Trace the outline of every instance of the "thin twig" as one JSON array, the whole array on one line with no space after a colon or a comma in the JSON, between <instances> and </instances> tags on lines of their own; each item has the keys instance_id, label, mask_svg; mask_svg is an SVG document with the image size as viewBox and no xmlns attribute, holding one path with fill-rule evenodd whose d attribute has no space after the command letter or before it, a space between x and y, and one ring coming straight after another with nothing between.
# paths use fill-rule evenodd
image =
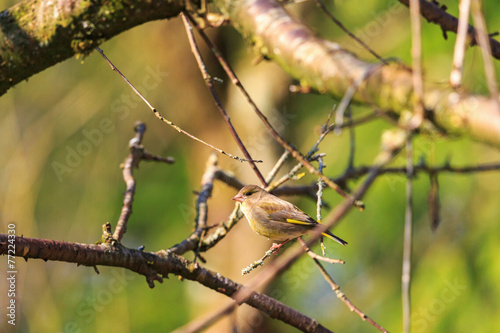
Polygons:
<instances>
[{"instance_id":1,"label":"thin twig","mask_svg":"<svg viewBox=\"0 0 500 333\"><path fill-rule=\"evenodd\" d=\"M263 186L268 186L260 171L254 162L250 154L244 145L231 122L230 118L225 110L213 84L213 80L207 69L197 45L196 41L194 37L191 25L186 17L186 12L182 12L181 15L191 48L191 50L198 64L199 68L207 87L211 94L217 108L221 114L227 125L231 134L246 158L249 162L252 169L253 169Z\"/></svg>"},{"instance_id":2,"label":"thin twig","mask_svg":"<svg viewBox=\"0 0 500 333\"><path fill-rule=\"evenodd\" d=\"M449 31L456 33L458 28L458 19L450 14L440 7L438 1L434 2L425 0L420 0L420 11L422 16L429 22L435 23L441 27L441 28L446 39L446 32ZM492 50L492 54L496 59L500 59L500 42L496 40L491 36L488 36L488 41ZM468 31L467 33L471 41L471 46L477 45L476 40L476 29L472 26L468 24ZM397 0L407 6L408 6L410 0Z\"/></svg>"},{"instance_id":3,"label":"thin twig","mask_svg":"<svg viewBox=\"0 0 500 333\"><path fill-rule=\"evenodd\" d=\"M121 213L115 230L113 236L114 239L120 242L126 230L128 221L132 213L132 208L135 192L136 183L133 174L133 169L138 166L139 162L142 160L147 160L160 161L169 164L173 163L174 159L170 157L162 157L156 156L146 151L141 145L142 140L147 126L141 122L137 122L134 129L136 133L135 137L129 141L130 154L123 163L123 170L122 172L126 187Z\"/></svg>"},{"instance_id":4,"label":"thin twig","mask_svg":"<svg viewBox=\"0 0 500 333\"><path fill-rule=\"evenodd\" d=\"M206 42L233 83L243 95L254 111L264 124L264 125L279 144L284 148L290 152L292 156L305 166L309 172L321 178L330 187L345 198L352 199L352 195L346 193L336 184L327 177L323 175L297 150L288 142L282 138L280 134L276 131L267 118L260 110L242 85L240 81L228 63L214 44L210 40L192 17L187 13L186 15L198 31L203 40ZM354 206L358 207L360 210L364 209L364 205L362 201L358 200L350 200Z\"/></svg>"},{"instance_id":5,"label":"thin twig","mask_svg":"<svg viewBox=\"0 0 500 333\"><path fill-rule=\"evenodd\" d=\"M407 140L406 148L407 152L407 164L406 199L405 221L404 226L404 243L403 252L402 275L401 279L402 287L402 297L403 319L403 333L410 333L411 319L411 266L412 244L412 228L413 188L413 184L412 180L413 174L413 156L412 139L410 135Z\"/></svg>"},{"instance_id":6,"label":"thin twig","mask_svg":"<svg viewBox=\"0 0 500 333\"><path fill-rule=\"evenodd\" d=\"M266 183L268 184L272 182L281 168L284 164L290 155L289 151L285 150L284 152L278 160L266 178Z\"/></svg>"},{"instance_id":7,"label":"thin twig","mask_svg":"<svg viewBox=\"0 0 500 333\"><path fill-rule=\"evenodd\" d=\"M317 186L318 186L318 190L316 195L317 197L317 205L316 220L320 223L322 218L321 215L321 211L323 204L322 198L323 196L323 189L325 184L324 183L321 179L318 179ZM323 169L325 166L323 162L323 157L327 154L318 154L317 158L318 162L318 170L322 173L323 173ZM325 255L325 250L326 248L323 242L323 238L322 237L320 241L321 245L322 254Z\"/></svg>"},{"instance_id":8,"label":"thin twig","mask_svg":"<svg viewBox=\"0 0 500 333\"><path fill-rule=\"evenodd\" d=\"M275 249L269 249L269 250L265 252L264 256L259 259L260 260L255 261L251 264L242 270L242 275L245 275L249 273L256 268L264 265L264 261L272 255L275 251Z\"/></svg>"},{"instance_id":9,"label":"thin twig","mask_svg":"<svg viewBox=\"0 0 500 333\"><path fill-rule=\"evenodd\" d=\"M101 48L96 48L96 49L106 61L108 63L112 70L116 71L122 78L132 89L146 104L151 110L158 119L165 123L169 125L179 132L184 134L192 139L201 143L220 153L229 157L236 160L243 162L249 162L249 159L244 159L226 152L202 140L191 134L179 127L169 120L163 117L145 98L131 83L107 57L104 53ZM262 162L261 160L256 160L252 162Z\"/></svg>"},{"instance_id":10,"label":"thin twig","mask_svg":"<svg viewBox=\"0 0 500 333\"><path fill-rule=\"evenodd\" d=\"M344 260L338 259L333 259L318 255L311 250L306 243L301 237L298 237L298 240L301 244L306 252L311 258L333 264L345 264Z\"/></svg>"},{"instance_id":11,"label":"thin twig","mask_svg":"<svg viewBox=\"0 0 500 333\"><path fill-rule=\"evenodd\" d=\"M354 169L355 148L355 128L354 123L352 117L352 111L350 107L347 110L347 115L349 122L349 133L350 137L349 146L349 154L348 161L347 170L351 170Z\"/></svg>"},{"instance_id":12,"label":"thin twig","mask_svg":"<svg viewBox=\"0 0 500 333\"><path fill-rule=\"evenodd\" d=\"M208 210L207 201L211 196L214 180L229 176L220 170L218 166L218 159L216 154L212 154L207 161L205 171L202 177L201 185L201 189L199 193L196 208L197 214L195 220L195 230L185 239L181 242L171 247L168 251L176 254L181 255L189 251L195 251L195 256L198 256L200 252L204 252L208 249L206 245L207 239L202 239L207 229L206 223ZM241 212L238 214L239 210L236 208L234 213L235 221L233 221L233 226L242 216ZM222 227L217 228L227 232L226 225ZM221 233L221 231L216 231L216 233ZM239 215L239 219L235 217ZM224 238L222 235L220 239ZM211 234L208 238L212 236Z\"/></svg>"},{"instance_id":13,"label":"thin twig","mask_svg":"<svg viewBox=\"0 0 500 333\"><path fill-rule=\"evenodd\" d=\"M412 58L412 80L414 91L414 113L412 118L408 126L412 129L419 127L422 122L424 117L423 94L422 66L421 57L421 35L420 12L420 4L419 0L410 0L410 16L412 36L412 46L411 50Z\"/></svg>"},{"instance_id":14,"label":"thin twig","mask_svg":"<svg viewBox=\"0 0 500 333\"><path fill-rule=\"evenodd\" d=\"M356 307L347 297L341 290L340 287L332 278L321 264L318 259L314 258L313 259L325 279L330 285L332 289L336 294L337 298L339 299L347 305L349 309L359 315L361 319L368 322L380 331L383 332L388 332L388 331Z\"/></svg>"},{"instance_id":15,"label":"thin twig","mask_svg":"<svg viewBox=\"0 0 500 333\"><path fill-rule=\"evenodd\" d=\"M439 189L438 174L430 174L430 188L428 198L429 214L431 229L434 233L436 231L440 223L440 206L439 193Z\"/></svg>"},{"instance_id":16,"label":"thin twig","mask_svg":"<svg viewBox=\"0 0 500 333\"><path fill-rule=\"evenodd\" d=\"M461 85L466 42L471 1L472 0L460 0L459 9L459 19L457 32L457 36L454 48L453 65L452 70L450 74L450 83L452 87L458 87Z\"/></svg>"},{"instance_id":17,"label":"thin twig","mask_svg":"<svg viewBox=\"0 0 500 333\"><path fill-rule=\"evenodd\" d=\"M432 167L421 163L413 165L413 172L415 177L419 172L432 173L438 173L445 172L462 174L478 172L483 172L496 171L500 170L500 163L491 163L472 166L466 166L458 167L452 166L448 163L437 167ZM343 183L348 180L355 180L369 173L373 166L358 166L358 167L350 171L345 172L344 174L333 179L337 183ZM406 175L407 171L407 167L404 166L400 167L390 167L379 169L379 175L388 174L399 174ZM303 192L307 192L309 188L316 185L312 184L304 188Z\"/></svg>"},{"instance_id":18,"label":"thin twig","mask_svg":"<svg viewBox=\"0 0 500 333\"><path fill-rule=\"evenodd\" d=\"M212 196L214 178L216 178L216 174L219 169L217 163L218 165L218 158L216 153L212 153L208 160L207 160L205 172L202 177L201 186L201 190L198 194L198 197L196 206L195 229L194 233L199 239L198 245L195 252L195 257L193 261L195 262L199 255L201 242L208 229L207 227L208 211L208 199Z\"/></svg>"},{"instance_id":19,"label":"thin twig","mask_svg":"<svg viewBox=\"0 0 500 333\"><path fill-rule=\"evenodd\" d=\"M498 90L495 73L495 69L491 58L492 52L485 22L484 17L481 11L481 3L477 0L472 0L472 17L476 27L476 39L480 46L484 64L486 78L491 97L497 104L497 108L499 107Z\"/></svg>"},{"instance_id":20,"label":"thin twig","mask_svg":"<svg viewBox=\"0 0 500 333\"><path fill-rule=\"evenodd\" d=\"M333 15L328 9L322 0L315 0L315 1L317 5L335 24L349 36L357 42L370 53L376 58L385 64L388 64L387 61L380 56L365 43L360 39L356 36L337 19Z\"/></svg>"},{"instance_id":21,"label":"thin twig","mask_svg":"<svg viewBox=\"0 0 500 333\"><path fill-rule=\"evenodd\" d=\"M343 119L345 111L348 107L356 91L361 84L365 81L368 76L381 66L380 64L367 67L362 74L355 79L350 85L344 95L336 111L335 124L336 124L335 129L335 134L340 135L343 122Z\"/></svg>"}]
</instances>

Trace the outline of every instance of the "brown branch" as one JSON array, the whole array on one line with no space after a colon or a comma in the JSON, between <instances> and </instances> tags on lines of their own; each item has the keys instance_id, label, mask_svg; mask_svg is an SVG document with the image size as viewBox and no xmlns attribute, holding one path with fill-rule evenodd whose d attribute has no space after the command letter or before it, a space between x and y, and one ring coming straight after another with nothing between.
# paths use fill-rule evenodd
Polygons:
<instances>
[{"instance_id":1,"label":"brown branch","mask_svg":"<svg viewBox=\"0 0 500 333\"><path fill-rule=\"evenodd\" d=\"M147 160L163 162L169 164L175 163L173 157L164 157L156 156L146 151L141 145L142 139L146 130L146 125L141 122L137 122L134 129L136 133L135 137L129 142L130 153L123 163L123 170L122 172L126 187L122 208L113 237L116 240L120 242L126 230L128 221L132 212L132 208L135 192L136 183L133 174L133 169L138 167L139 162L142 160Z\"/></svg>"},{"instance_id":2,"label":"brown branch","mask_svg":"<svg viewBox=\"0 0 500 333\"><path fill-rule=\"evenodd\" d=\"M198 282L204 286L232 298L243 286L217 273L201 267L199 265L169 251L147 252L126 248L122 246L110 246L106 244L94 245L20 237L15 237L15 255L28 259L38 259L68 262L91 267L101 265L105 266L122 267L146 276L148 284L153 289L155 280L161 283L164 278L171 274L177 275L189 280ZM314 320L270 297L258 292L251 292L247 304L267 314L272 318L277 319L298 329L307 332L331 332ZM8 254L8 235L0 233L0 254Z\"/></svg>"},{"instance_id":3,"label":"brown branch","mask_svg":"<svg viewBox=\"0 0 500 333\"><path fill-rule=\"evenodd\" d=\"M459 24L458 19L444 10L436 3L431 1L420 0L420 13L427 21L439 25L444 33L448 31L457 33ZM490 37L488 37L489 43L492 50L492 54L496 59L500 59L500 42ZM476 32L474 27L468 24L467 34L470 41L471 39L471 45L477 45L476 38ZM397 0L408 7L409 5L409 0Z\"/></svg>"},{"instance_id":4,"label":"brown branch","mask_svg":"<svg viewBox=\"0 0 500 333\"><path fill-rule=\"evenodd\" d=\"M376 58L382 62L382 63L387 64L387 61L380 56L365 43L355 35L346 27L345 27L341 21L336 18L335 17L328 9L322 0L315 0L316 5L342 30L351 38L353 39L357 42L365 49L370 53Z\"/></svg>"},{"instance_id":5,"label":"brown branch","mask_svg":"<svg viewBox=\"0 0 500 333\"><path fill-rule=\"evenodd\" d=\"M321 264L316 258L312 258L317 266L325 279L330 285L332 289L336 294L337 298L339 299L347 305L349 309L359 315L363 321L367 321L381 332L388 332L388 331L356 307L347 297L341 290L339 285L332 278Z\"/></svg>"},{"instance_id":6,"label":"brown branch","mask_svg":"<svg viewBox=\"0 0 500 333\"><path fill-rule=\"evenodd\" d=\"M196 206L195 229L185 240L171 247L168 251L176 254L181 255L189 251L196 251L196 258L201 250L205 252L206 248L202 247L202 237L205 233L207 229L208 207L207 202L212 193L214 180L218 178L220 174L220 170L218 166L218 158L216 154L211 154L206 163L206 167L201 182L201 189L198 195Z\"/></svg>"},{"instance_id":7,"label":"brown branch","mask_svg":"<svg viewBox=\"0 0 500 333\"><path fill-rule=\"evenodd\" d=\"M438 177L435 173L430 175L430 188L428 196L429 216L431 224L431 230L436 231L439 226L440 222L440 209L439 190L439 186Z\"/></svg>"},{"instance_id":8,"label":"brown branch","mask_svg":"<svg viewBox=\"0 0 500 333\"><path fill-rule=\"evenodd\" d=\"M192 28L186 16L187 12L182 12L181 15L192 51L204 80L212 96L217 108L221 114L229 129L231 134L257 176L259 180L264 187L267 186L266 181L240 138L231 122L230 118L225 110L213 84L213 80L207 69L200 52L193 34Z\"/></svg>"}]
</instances>

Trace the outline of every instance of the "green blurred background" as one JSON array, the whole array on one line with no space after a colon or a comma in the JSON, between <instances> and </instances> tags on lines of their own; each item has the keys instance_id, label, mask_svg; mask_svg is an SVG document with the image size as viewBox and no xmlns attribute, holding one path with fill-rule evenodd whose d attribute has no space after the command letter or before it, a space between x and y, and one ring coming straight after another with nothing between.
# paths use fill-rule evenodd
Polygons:
<instances>
[{"instance_id":1,"label":"green blurred background","mask_svg":"<svg viewBox=\"0 0 500 333\"><path fill-rule=\"evenodd\" d=\"M177 159L173 166L143 161L136 172L137 190L132 215L122 244L134 248L144 244L147 252L168 248L192 232L195 196L210 150L157 120L144 104L133 99L133 93L96 52L82 60L73 58L43 72L16 86L0 99L1 156L0 193L1 233L6 232L8 223L15 223L17 235L91 244L101 238L101 225L107 221L116 226L125 188L119 166L127 155L127 146L136 120L146 121L148 128L143 142L148 151ZM446 174L439 175L442 224L436 232L430 230L427 201L429 178L423 173L415 180L414 241L412 300L413 332L494 332L500 325L500 262L496 256L500 251L500 172L462 175ZM227 298L192 282L172 277L150 290L142 276L117 268L99 267L99 276L93 269L66 263L17 259L18 316L15 332L110 332L170 331L228 302ZM187 42L181 20L151 22L124 33L103 44L102 49L131 82L144 89L145 96L163 115L189 132L233 154L241 156L206 89ZM327 242L327 255L343 259L348 263L327 268L353 303L388 330L401 331L401 271L405 178L396 175L380 176L365 198L367 210L349 214L334 231L350 243L345 249ZM310 148L335 101L327 96L289 94L290 77L274 63L251 64L256 56L231 27L211 29L209 34L225 53L251 95L281 133L304 153ZM376 332L338 300L309 258L305 256L265 291L337 332ZM408 9L395 1L340 1L328 3L346 26L384 57L397 57L409 65L411 41ZM225 80L217 86L235 126L254 157L265 161L260 168L266 175L282 152L214 61L204 45L199 44L212 74ZM252 232L243 219L217 247L205 254L206 267L244 284L250 277L240 275L240 269L261 256L271 243ZM462 138L420 137L415 141L415 161L424 156L429 164L469 165L500 160L498 150ZM446 85L451 67L455 37L454 33L445 41L439 28L422 20L424 70L428 82ZM364 59L374 60L322 14L311 2L287 7L321 35L338 42ZM241 332L295 332L293 328L272 320L244 305L231 317L221 321L206 331L227 332L236 322ZM356 128L356 165L371 163L378 151L381 132L393 126L385 120L377 120ZM337 176L345 169L349 149L348 131L339 136L329 135L321 146L330 176ZM464 77L465 88L476 93L487 94L480 49L467 49ZM230 199L237 191L217 181L209 208L209 225L225 221L235 204ZM248 166L222 156L219 164L247 183L259 182ZM489 32L500 30L500 8L495 0L484 2ZM314 201L289 197L311 215L316 214ZM7 299L5 278L0 281L0 306L5 309ZM332 206L340 201L340 197L328 190L326 199ZM369 108L353 106L354 118L370 112ZM458 15L457 1L445 1L450 13ZM0 331L12 330L2 314ZM295 183L311 183L315 178L307 176ZM77 157L67 160L72 151L85 152ZM16 3L2 0L2 10ZM404 165L404 159L400 155L393 164Z\"/></svg>"}]
</instances>

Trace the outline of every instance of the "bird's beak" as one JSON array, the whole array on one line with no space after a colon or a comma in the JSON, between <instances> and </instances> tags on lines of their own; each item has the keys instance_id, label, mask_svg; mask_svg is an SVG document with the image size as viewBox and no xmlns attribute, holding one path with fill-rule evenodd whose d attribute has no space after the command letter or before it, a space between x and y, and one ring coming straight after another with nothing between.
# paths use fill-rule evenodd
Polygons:
<instances>
[{"instance_id":1,"label":"bird's beak","mask_svg":"<svg viewBox=\"0 0 500 333\"><path fill-rule=\"evenodd\" d=\"M238 193L237 195L232 198L232 200L238 201L239 202L243 202L244 200L242 194Z\"/></svg>"}]
</instances>

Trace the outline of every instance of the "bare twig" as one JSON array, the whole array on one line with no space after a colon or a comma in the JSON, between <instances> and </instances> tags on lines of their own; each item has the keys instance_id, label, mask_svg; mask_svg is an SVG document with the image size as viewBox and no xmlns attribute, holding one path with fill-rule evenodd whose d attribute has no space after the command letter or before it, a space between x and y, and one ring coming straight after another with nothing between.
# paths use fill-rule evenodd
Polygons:
<instances>
[{"instance_id":1,"label":"bare twig","mask_svg":"<svg viewBox=\"0 0 500 333\"><path fill-rule=\"evenodd\" d=\"M317 205L316 220L320 223L322 218L321 215L321 211L323 204L322 197L323 199L323 190L325 183L320 179L319 178L317 184L318 190L316 194L317 198ZM325 166L323 162L323 157L327 154L319 154L317 155L318 165L318 170L322 173L323 173L323 169ZM322 237L320 241L321 245L322 254L325 255L325 250L326 248L323 242L323 238Z\"/></svg>"},{"instance_id":2,"label":"bare twig","mask_svg":"<svg viewBox=\"0 0 500 333\"><path fill-rule=\"evenodd\" d=\"M387 61L380 56L365 43L360 39L356 36L337 19L333 15L328 9L322 0L315 0L315 1L317 5L335 24L349 36L357 42L370 53L376 58L382 62L382 63L387 64Z\"/></svg>"},{"instance_id":3,"label":"bare twig","mask_svg":"<svg viewBox=\"0 0 500 333\"><path fill-rule=\"evenodd\" d=\"M123 170L122 172L126 187L121 213L115 230L113 236L115 240L120 241L126 231L128 221L132 212L132 206L134 198L136 183L133 174L133 169L138 166L138 165L141 160L148 160L164 162L170 164L174 162L174 159L170 157L162 157L156 156L146 151L141 145L142 139L146 129L146 125L141 122L137 122L135 128L136 135L129 143L130 153L123 163Z\"/></svg>"},{"instance_id":4,"label":"bare twig","mask_svg":"<svg viewBox=\"0 0 500 333\"><path fill-rule=\"evenodd\" d=\"M208 88L218 109L226 123L233 137L246 158L249 162L251 167L254 171L264 187L268 185L266 182L260 171L237 133L231 121L220 100L213 84L213 80L207 69L202 57L200 53L193 34L192 27L186 17L186 12L182 12L181 15L192 51L197 62L201 73Z\"/></svg>"},{"instance_id":5,"label":"bare twig","mask_svg":"<svg viewBox=\"0 0 500 333\"><path fill-rule=\"evenodd\" d=\"M338 259L333 259L318 255L311 250L306 243L301 237L298 237L298 241L300 242L304 249L311 258L333 264L345 264L344 260Z\"/></svg>"},{"instance_id":6,"label":"bare twig","mask_svg":"<svg viewBox=\"0 0 500 333\"><path fill-rule=\"evenodd\" d=\"M211 196L214 180L223 177L230 177L226 173L222 172L218 166L218 159L216 154L212 154L207 161L205 171L202 177L201 185L201 189L198 195L196 207L197 214L195 220L195 230L185 239L181 242L169 248L169 252L181 255L189 251L195 251L195 257L209 248L205 245L206 240L202 236L206 233L207 227L206 223L208 211L207 201ZM227 232L226 225L216 230L221 229ZM238 214L239 209L235 209L236 214ZM240 216L234 223L242 217ZM217 234L221 233L216 231ZM223 238L222 236L219 240Z\"/></svg>"},{"instance_id":7,"label":"bare twig","mask_svg":"<svg viewBox=\"0 0 500 333\"><path fill-rule=\"evenodd\" d=\"M452 70L450 74L450 83L452 87L458 87L461 85L463 68L463 63L464 59L468 25L471 0L460 0L459 9L459 18L457 32L457 36L454 48L453 66Z\"/></svg>"},{"instance_id":8,"label":"bare twig","mask_svg":"<svg viewBox=\"0 0 500 333\"><path fill-rule=\"evenodd\" d=\"M275 249L272 248L267 251L266 252L263 257L262 256L259 260L255 261L251 264L242 270L242 275L244 275L248 274L253 270L258 267L264 265L264 261L268 258L274 253L275 253Z\"/></svg>"},{"instance_id":9,"label":"bare twig","mask_svg":"<svg viewBox=\"0 0 500 333\"><path fill-rule=\"evenodd\" d=\"M286 161L290 155L289 151L285 150L284 152L278 160L275 165L266 178L266 183L271 183L274 179L279 171Z\"/></svg>"},{"instance_id":10,"label":"bare twig","mask_svg":"<svg viewBox=\"0 0 500 333\"><path fill-rule=\"evenodd\" d=\"M359 315L361 319L368 322L380 331L383 332L388 332L388 331L356 307L347 297L341 290L340 287L332 278L321 264L318 259L314 258L313 259L325 279L330 285L332 289L336 294L337 298L339 299L347 305L349 309Z\"/></svg>"},{"instance_id":11,"label":"bare twig","mask_svg":"<svg viewBox=\"0 0 500 333\"><path fill-rule=\"evenodd\" d=\"M350 107L349 107L347 111L347 114L349 122L349 133L350 137L349 144L349 154L348 161L347 170L351 170L354 169L355 148L355 128L352 117L352 111Z\"/></svg>"},{"instance_id":12,"label":"bare twig","mask_svg":"<svg viewBox=\"0 0 500 333\"><path fill-rule=\"evenodd\" d=\"M483 15L481 11L481 5L479 0L472 0L472 5L471 9L472 13L472 17L476 26L476 39L480 46L484 64L485 71L485 75L487 80L488 87L492 98L496 103L499 108L498 89L496 79L494 66L491 57L492 52L490 44L488 41L489 37L487 33L487 30ZM500 107L499 110L500 113Z\"/></svg>"},{"instance_id":13,"label":"bare twig","mask_svg":"<svg viewBox=\"0 0 500 333\"><path fill-rule=\"evenodd\" d=\"M348 107L355 93L358 88L370 75L372 73L376 70L381 66L379 63L378 65L374 65L366 68L364 72L353 81L347 90L342 99L336 111L335 124L335 132L338 136L341 132L342 125L343 123L343 119L345 111Z\"/></svg>"},{"instance_id":14,"label":"bare twig","mask_svg":"<svg viewBox=\"0 0 500 333\"><path fill-rule=\"evenodd\" d=\"M184 134L192 139L201 143L220 153L229 157L236 160L243 162L247 162L250 160L244 159L226 152L202 140L191 134L179 127L169 120L163 117L145 98L130 82L109 59L105 55L101 48L95 48L102 56L110 66L112 70L116 71L122 78L132 89L146 104L151 110L158 119L165 123L169 125L179 132ZM253 162L263 162L258 160L257 160Z\"/></svg>"},{"instance_id":15,"label":"bare twig","mask_svg":"<svg viewBox=\"0 0 500 333\"><path fill-rule=\"evenodd\" d=\"M195 257L193 261L196 262L196 260L199 255L200 245L203 237L207 230L208 209L208 205L207 200L211 197L213 188L213 183L217 173L218 169L217 162L218 164L218 156L213 152L207 161L205 173L202 177L201 185L201 190L198 194L198 198L196 206L197 214L195 220L195 229L194 234L199 238L199 242L195 252Z\"/></svg>"},{"instance_id":16,"label":"bare twig","mask_svg":"<svg viewBox=\"0 0 500 333\"><path fill-rule=\"evenodd\" d=\"M429 22L435 23L440 26L445 36L447 31L454 32L456 33L458 29L458 19L441 8L440 8L438 4L431 1L420 0L420 14ZM500 59L500 42L489 36L488 41L492 50L492 54L496 59ZM476 40L476 32L474 27L468 24L467 34L472 42L471 45L477 45ZM407 6L411 0L397 0Z\"/></svg>"},{"instance_id":17,"label":"bare twig","mask_svg":"<svg viewBox=\"0 0 500 333\"><path fill-rule=\"evenodd\" d=\"M436 231L440 223L440 209L439 190L439 186L438 177L435 173L430 175L430 188L428 198L429 211L429 215L431 223L431 230Z\"/></svg>"},{"instance_id":18,"label":"bare twig","mask_svg":"<svg viewBox=\"0 0 500 333\"><path fill-rule=\"evenodd\" d=\"M411 317L411 299L410 295L411 289L411 264L412 242L412 218L413 196L413 184L412 180L413 174L413 158L412 139L410 135L407 140L406 148L407 152L407 166L406 199L405 221L404 228L404 245L403 252L402 275L401 279L402 287L402 297L403 319L403 333L410 333Z\"/></svg>"},{"instance_id":19,"label":"bare twig","mask_svg":"<svg viewBox=\"0 0 500 333\"><path fill-rule=\"evenodd\" d=\"M412 36L412 47L411 51L412 57L412 80L414 91L414 96L415 100L414 107L414 113L412 118L408 126L412 129L419 127L422 122L424 117L423 94L422 66L421 59L421 35L420 12L420 5L419 0L410 0L410 13Z\"/></svg>"}]
</instances>

